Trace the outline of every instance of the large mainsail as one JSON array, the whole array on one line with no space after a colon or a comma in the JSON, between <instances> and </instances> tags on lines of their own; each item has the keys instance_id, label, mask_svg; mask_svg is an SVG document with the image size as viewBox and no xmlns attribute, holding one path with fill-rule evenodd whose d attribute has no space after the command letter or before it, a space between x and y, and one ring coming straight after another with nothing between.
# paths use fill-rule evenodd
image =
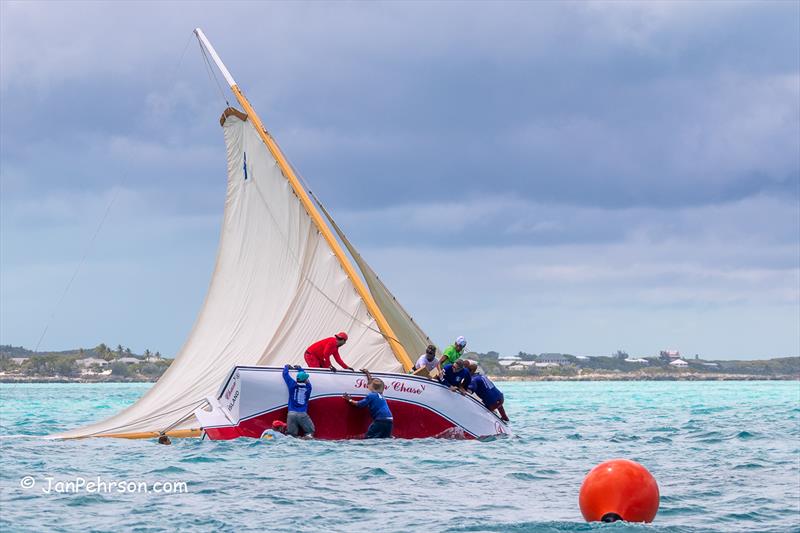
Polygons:
<instances>
[{"instance_id":1,"label":"large mainsail","mask_svg":"<svg viewBox=\"0 0 800 533\"><path fill-rule=\"evenodd\" d=\"M192 414L216 389L234 365L265 365L302 364L305 348L314 341L344 329L350 335L343 356L350 366L394 373L411 367L407 352L419 353L417 336L424 335L419 329L410 336L408 331L416 327L407 314L389 317L391 307L382 302L389 292L348 244L376 298L367 290L299 182L294 172L200 29L195 30L199 40L218 65L245 113L228 107L220 119L227 149L227 189L220 241L215 267L206 298L189 336L169 369L138 402L115 416L89 426L55 436L62 438L97 436L145 437L168 431L181 436L196 433L197 421Z\"/></svg>"},{"instance_id":2,"label":"large mainsail","mask_svg":"<svg viewBox=\"0 0 800 533\"><path fill-rule=\"evenodd\" d=\"M196 427L193 416L174 428L169 427L200 405L206 396L214 393L228 371L235 365L268 365L303 364L304 349L312 342L341 330L347 331L350 339L343 351L345 360L353 367L389 371L402 371L402 366L339 262L311 219L252 123L243 113L228 108L221 119L227 149L228 177L224 216L216 265L204 304L189 337L167 372L136 404L105 421L60 435L64 437L138 434Z\"/></svg>"}]
</instances>

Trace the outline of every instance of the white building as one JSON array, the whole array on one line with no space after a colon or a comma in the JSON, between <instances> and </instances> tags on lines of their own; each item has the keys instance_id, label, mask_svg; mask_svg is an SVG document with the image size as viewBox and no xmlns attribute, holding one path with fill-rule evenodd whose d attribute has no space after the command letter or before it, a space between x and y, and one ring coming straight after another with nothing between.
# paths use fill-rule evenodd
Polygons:
<instances>
[{"instance_id":1,"label":"white building","mask_svg":"<svg viewBox=\"0 0 800 533\"><path fill-rule=\"evenodd\" d=\"M516 356L501 356L498 360L498 364L502 366L510 366L514 364L519 361L520 361L520 357Z\"/></svg>"},{"instance_id":2,"label":"white building","mask_svg":"<svg viewBox=\"0 0 800 533\"><path fill-rule=\"evenodd\" d=\"M21 365L27 361L30 358L24 357L21 358L11 358L11 361L18 365Z\"/></svg>"},{"instance_id":3,"label":"white building","mask_svg":"<svg viewBox=\"0 0 800 533\"><path fill-rule=\"evenodd\" d=\"M97 358L85 358L76 360L76 364L83 367L88 367L94 365L101 366L105 366L109 364L109 362L103 359Z\"/></svg>"},{"instance_id":4,"label":"white building","mask_svg":"<svg viewBox=\"0 0 800 533\"><path fill-rule=\"evenodd\" d=\"M507 368L510 370L515 370L519 371L531 367L535 365L535 361L526 361L518 360L512 362Z\"/></svg>"},{"instance_id":5,"label":"white building","mask_svg":"<svg viewBox=\"0 0 800 533\"><path fill-rule=\"evenodd\" d=\"M537 359L537 363L545 363L554 364L557 366L569 364L569 359L563 355L559 353L544 353L539 355Z\"/></svg>"},{"instance_id":6,"label":"white building","mask_svg":"<svg viewBox=\"0 0 800 533\"><path fill-rule=\"evenodd\" d=\"M684 368L689 366L687 362L681 359L677 359L669 363L670 365L671 366L680 368Z\"/></svg>"},{"instance_id":7,"label":"white building","mask_svg":"<svg viewBox=\"0 0 800 533\"><path fill-rule=\"evenodd\" d=\"M126 364L137 364L141 362L141 360L133 357L123 357L118 359L115 361L120 362Z\"/></svg>"},{"instance_id":8,"label":"white building","mask_svg":"<svg viewBox=\"0 0 800 533\"><path fill-rule=\"evenodd\" d=\"M102 370L98 372L96 372L88 368L83 368L85 369L81 370L81 375L87 376L90 375L102 376L106 376L111 374L111 370L110 369L106 370Z\"/></svg>"},{"instance_id":9,"label":"white building","mask_svg":"<svg viewBox=\"0 0 800 533\"><path fill-rule=\"evenodd\" d=\"M628 358L623 361L630 363L647 364L649 363L646 359L642 358Z\"/></svg>"}]
</instances>

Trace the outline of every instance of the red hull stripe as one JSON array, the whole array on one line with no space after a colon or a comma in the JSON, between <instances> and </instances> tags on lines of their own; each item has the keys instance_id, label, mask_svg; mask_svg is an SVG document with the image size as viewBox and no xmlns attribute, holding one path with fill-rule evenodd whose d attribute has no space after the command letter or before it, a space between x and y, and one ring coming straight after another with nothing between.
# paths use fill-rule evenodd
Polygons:
<instances>
[{"instance_id":1,"label":"red hull stripe","mask_svg":"<svg viewBox=\"0 0 800 533\"><path fill-rule=\"evenodd\" d=\"M478 437L441 412L429 406L419 402L414 402L409 400L397 399L387 399L391 409L394 404L403 403L412 404L436 414L444 419L453 426L458 426L466 433L473 437ZM287 409L288 404L283 404L270 409L265 410L241 419L239 423L247 421L281 409ZM324 395L316 396L309 401L309 408L316 400L324 398L341 398L341 394L330 394ZM363 395L359 396L353 395L353 399L357 400L363 398ZM227 426L208 426L208 428L221 427L229 427Z\"/></svg>"},{"instance_id":2,"label":"red hull stripe","mask_svg":"<svg viewBox=\"0 0 800 533\"><path fill-rule=\"evenodd\" d=\"M309 414L316 425L315 438L331 440L362 438L371 421L367 410L354 407L344 402L338 394L314 398L309 404ZM439 413L423 405L405 401L387 400L392 410L394 418L393 435L398 438L429 438L446 436L472 439L476 436L466 431ZM271 428L273 420L286 420L287 407L283 405L243 420L236 426L205 427L206 434L213 439L230 439L243 436L259 438L265 429Z\"/></svg>"}]
</instances>

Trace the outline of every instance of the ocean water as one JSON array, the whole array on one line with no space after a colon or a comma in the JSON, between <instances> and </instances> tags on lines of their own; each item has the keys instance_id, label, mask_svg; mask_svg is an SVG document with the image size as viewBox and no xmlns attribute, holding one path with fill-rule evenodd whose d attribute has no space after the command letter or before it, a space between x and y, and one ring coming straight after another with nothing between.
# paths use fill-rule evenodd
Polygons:
<instances>
[{"instance_id":1,"label":"ocean water","mask_svg":"<svg viewBox=\"0 0 800 533\"><path fill-rule=\"evenodd\" d=\"M40 437L103 418L132 403L149 387L145 384L66 384L0 385L0 531L223 531L533 532L538 531L800 531L800 382L565 382L561 383L501 383L516 437L485 442L436 440L340 442L244 439L222 442L175 438L171 447L148 441L97 439L58 442ZM660 484L661 507L653 525L583 523L576 499L584 476L595 464L618 456L645 464ZM135 491L88 492L78 481L133 484Z\"/></svg>"}]
</instances>

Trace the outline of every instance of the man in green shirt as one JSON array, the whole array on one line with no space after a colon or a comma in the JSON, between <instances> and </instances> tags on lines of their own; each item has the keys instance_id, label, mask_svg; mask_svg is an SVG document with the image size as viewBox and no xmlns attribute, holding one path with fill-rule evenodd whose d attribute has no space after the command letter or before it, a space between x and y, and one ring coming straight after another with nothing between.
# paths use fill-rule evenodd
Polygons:
<instances>
[{"instance_id":1,"label":"man in green shirt","mask_svg":"<svg viewBox=\"0 0 800 533\"><path fill-rule=\"evenodd\" d=\"M460 358L466 345L466 340L463 336L459 336L454 343L443 350L441 359L440 360L440 365L442 366L446 364L452 364Z\"/></svg>"}]
</instances>

